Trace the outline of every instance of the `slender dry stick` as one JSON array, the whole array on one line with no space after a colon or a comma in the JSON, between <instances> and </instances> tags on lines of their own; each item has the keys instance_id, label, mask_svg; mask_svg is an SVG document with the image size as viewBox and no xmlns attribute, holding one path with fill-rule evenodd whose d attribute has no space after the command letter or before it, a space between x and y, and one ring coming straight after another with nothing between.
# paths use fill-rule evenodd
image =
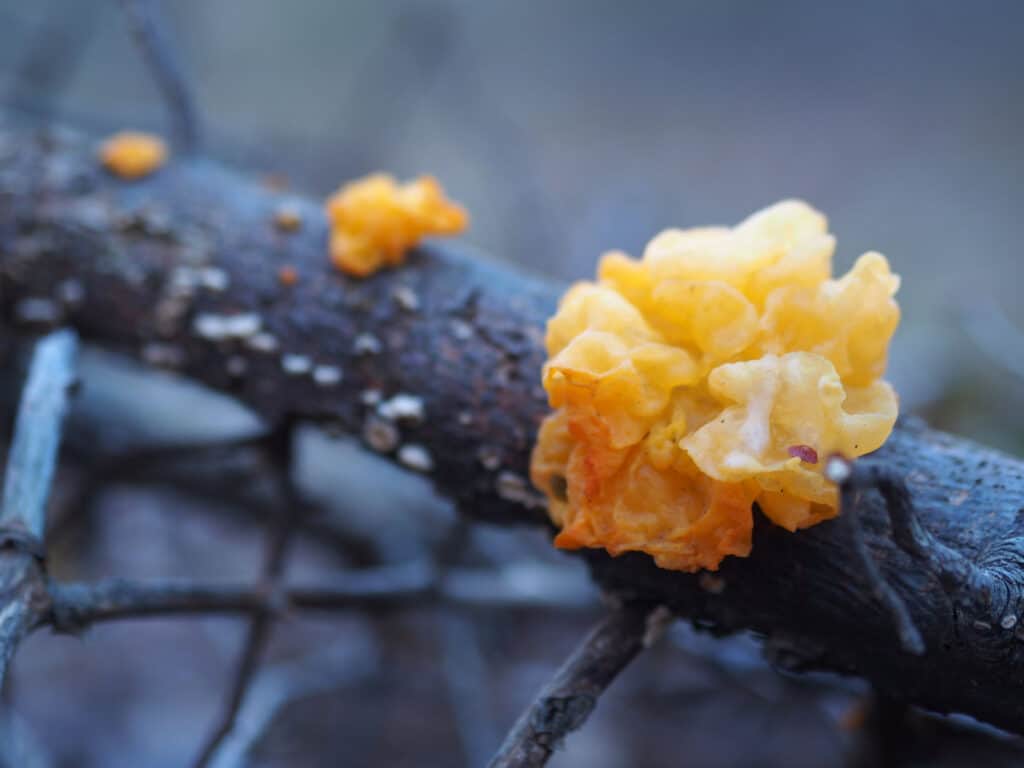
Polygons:
<instances>
[{"instance_id":1,"label":"slender dry stick","mask_svg":"<svg viewBox=\"0 0 1024 768\"><path fill-rule=\"evenodd\" d=\"M42 20L25 36L26 41L9 70L14 72L10 79L11 85L4 101L38 120L52 119L55 104L63 94L75 74L102 16L89 3L52 4Z\"/></svg>"},{"instance_id":2,"label":"slender dry stick","mask_svg":"<svg viewBox=\"0 0 1024 768\"><path fill-rule=\"evenodd\" d=\"M466 765L477 766L485 764L499 740L490 703L489 679L476 625L466 616L443 610L434 615L434 628L439 647L440 659L450 706ZM435 553L435 559L443 574L448 574L469 546L469 523L462 519L458 519Z\"/></svg>"},{"instance_id":3,"label":"slender dry stick","mask_svg":"<svg viewBox=\"0 0 1024 768\"><path fill-rule=\"evenodd\" d=\"M185 155L200 150L200 129L194 98L173 46L166 31L166 24L158 0L119 0L141 52L160 90L170 116L173 137L180 151Z\"/></svg>"},{"instance_id":4,"label":"slender dry stick","mask_svg":"<svg viewBox=\"0 0 1024 768\"><path fill-rule=\"evenodd\" d=\"M314 585L293 585L282 591L281 601L288 610L321 611L360 610L368 612L441 605L459 609L526 610L579 614L592 611L597 603L591 590L540 592L506 577L503 572L472 568L456 569L440 577L430 564L415 562L348 571ZM51 584L52 609L38 622L64 632L78 632L97 622L178 615L249 614L272 609L275 598L263 586L167 580L150 582L135 582L117 579L88 584L81 583ZM554 567L542 567L535 579L554 583L569 580L573 572Z\"/></svg>"},{"instance_id":5,"label":"slender dry stick","mask_svg":"<svg viewBox=\"0 0 1024 768\"><path fill-rule=\"evenodd\" d=\"M300 500L294 486L292 475L294 452L294 422L288 421L273 433L267 445L272 455L282 489L282 505L269 534L267 551L262 576L264 587L271 599L254 613L250 621L242 655L237 668L226 707L220 721L203 747L195 764L196 768L206 768L211 762L225 738L231 733L248 689L251 684L270 635L274 615L284 606L279 598L281 589L280 582L285 566L287 550L296 526L296 518L300 510Z\"/></svg>"},{"instance_id":6,"label":"slender dry stick","mask_svg":"<svg viewBox=\"0 0 1024 768\"><path fill-rule=\"evenodd\" d=\"M653 617L654 608L650 605L628 603L616 609L597 625L539 693L515 724L489 765L493 768L531 768L545 765L555 749L568 734L582 726L595 707L598 699L616 677L645 646L649 618Z\"/></svg>"},{"instance_id":7,"label":"slender dry stick","mask_svg":"<svg viewBox=\"0 0 1024 768\"><path fill-rule=\"evenodd\" d=\"M74 533L77 526L83 526L96 499L112 486L122 484L170 487L179 494L223 503L217 509L247 517L272 519L279 509L279 501L265 482L268 472L265 445L273 436L264 429L254 434L244 434L223 439L176 442L130 449L97 453L95 440L75 440L72 433L64 444L64 454L72 468L83 470L87 475L72 499L56 511L47 534L49 545L55 546ZM343 510L334 510L322 501L304 499L304 514L298 524L300 531L310 535L319 544L333 549L354 566L367 566L376 562L378 541L350 524ZM104 427L111 415L104 414Z\"/></svg>"}]
</instances>

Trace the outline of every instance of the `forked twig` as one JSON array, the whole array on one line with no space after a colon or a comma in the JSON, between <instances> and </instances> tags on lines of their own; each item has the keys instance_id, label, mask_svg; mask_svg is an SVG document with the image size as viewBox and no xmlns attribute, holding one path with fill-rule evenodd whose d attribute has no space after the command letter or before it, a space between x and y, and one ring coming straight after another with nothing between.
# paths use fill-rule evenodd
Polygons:
<instances>
[{"instance_id":1,"label":"forked twig","mask_svg":"<svg viewBox=\"0 0 1024 768\"><path fill-rule=\"evenodd\" d=\"M45 587L41 564L45 555L44 539L46 506L51 488L74 369L78 338L72 331L57 331L42 339L36 347L17 416L14 437L6 468L0 514L0 688L6 677L7 667L19 642L47 610L49 597Z\"/></svg>"},{"instance_id":2,"label":"forked twig","mask_svg":"<svg viewBox=\"0 0 1024 768\"><path fill-rule=\"evenodd\" d=\"M597 625L539 693L517 721L489 765L493 768L531 768L545 765L565 736L582 726L593 710L600 696L616 677L647 644L649 621L657 615L657 609L650 605L627 603L615 609Z\"/></svg>"},{"instance_id":3,"label":"forked twig","mask_svg":"<svg viewBox=\"0 0 1024 768\"><path fill-rule=\"evenodd\" d=\"M268 546L263 568L262 582L271 599L254 612L248 628L243 650L232 684L226 707L218 724L204 745L195 763L196 768L207 768L223 742L233 729L247 692L252 682L269 637L274 616L284 607L281 584L288 546L295 530L301 502L294 486L292 476L294 452L294 423L289 421L271 434L266 446L276 460L271 464L276 467L282 492L282 503L274 524L268 533Z\"/></svg>"}]
</instances>

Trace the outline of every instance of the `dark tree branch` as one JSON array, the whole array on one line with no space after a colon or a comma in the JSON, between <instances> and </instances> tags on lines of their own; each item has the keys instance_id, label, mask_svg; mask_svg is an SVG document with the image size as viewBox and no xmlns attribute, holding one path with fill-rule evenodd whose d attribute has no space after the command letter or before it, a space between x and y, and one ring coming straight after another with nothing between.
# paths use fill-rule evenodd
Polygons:
<instances>
[{"instance_id":1,"label":"dark tree branch","mask_svg":"<svg viewBox=\"0 0 1024 768\"><path fill-rule=\"evenodd\" d=\"M0 688L5 681L8 666L18 644L46 611L48 603L43 574L45 514L58 452L70 385L73 381L77 339L72 331L58 331L41 340L36 347L16 420L15 433L6 468L0 514Z\"/></svg>"},{"instance_id":2,"label":"dark tree branch","mask_svg":"<svg viewBox=\"0 0 1024 768\"><path fill-rule=\"evenodd\" d=\"M648 619L653 616L651 606L627 604L614 610L597 625L538 694L520 717L489 764L490 768L532 768L545 765L553 752L568 734L582 726L593 710L599 697L617 676L644 647L648 628Z\"/></svg>"},{"instance_id":3,"label":"dark tree branch","mask_svg":"<svg viewBox=\"0 0 1024 768\"><path fill-rule=\"evenodd\" d=\"M154 78L167 107L171 123L171 133L179 151L183 154L190 154L198 151L200 144L200 133L194 98L173 45L168 36L159 0L118 0L128 21L141 53Z\"/></svg>"},{"instance_id":4,"label":"dark tree branch","mask_svg":"<svg viewBox=\"0 0 1024 768\"><path fill-rule=\"evenodd\" d=\"M277 193L206 163L175 162L145 180L129 184L98 171L89 142L61 136L39 143L32 135L9 130L4 138L15 150L0 161L0 316L12 331L47 317L65 319L98 344L164 364L243 400L271 425L293 415L363 437L375 451L428 472L437 487L473 519L549 525L527 478L529 450L548 405L538 383L543 358L543 327L564 287L524 277L461 248L431 247L415 251L403 267L355 281L331 269L327 257L327 226L318 202L299 203L302 230L286 235L273 226L273 214L283 200ZM1018 628L1024 593L1024 464L1009 456L903 421L871 462L902 479L921 529L970 568L954 600L940 568L925 567L896 540L884 498L864 492L854 506L864 541L882 577L904 604L927 649L923 655L907 654L892 627L892 614L864 585L864 559L841 518L790 534L756 515L752 556L727 559L713 579L659 569L641 552L610 559L603 551L583 552L597 582L610 592L659 604L721 632L754 629L798 667L827 669L866 677L883 693L940 711L958 711L1024 733L1024 642ZM284 288L276 277L281 262L295 266L300 281ZM381 408L377 402L406 394L402 408Z\"/></svg>"}]
</instances>

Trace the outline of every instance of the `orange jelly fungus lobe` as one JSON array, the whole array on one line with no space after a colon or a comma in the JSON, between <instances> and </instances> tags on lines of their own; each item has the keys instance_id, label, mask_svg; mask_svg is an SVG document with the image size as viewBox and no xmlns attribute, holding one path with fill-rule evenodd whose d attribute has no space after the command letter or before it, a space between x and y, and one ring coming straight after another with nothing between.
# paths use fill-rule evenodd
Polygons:
<instances>
[{"instance_id":1,"label":"orange jelly fungus lobe","mask_svg":"<svg viewBox=\"0 0 1024 768\"><path fill-rule=\"evenodd\" d=\"M569 288L547 328L543 384L553 411L542 424L531 462L531 481L547 495L550 516L561 529L554 542L562 548L601 547L613 555L632 550L648 552L661 567L686 571L717 568L726 555L747 556L750 551L755 501L769 519L792 532L837 515L838 495L817 456L858 456L879 448L892 431L897 415L897 397L883 376L889 343L900 319L894 296L900 283L881 254L864 253L845 276L832 278L833 239L824 216L801 201L785 201L756 213L735 227L663 231L649 243L639 261L615 251L602 257L596 282L581 282Z\"/></svg>"},{"instance_id":2,"label":"orange jelly fungus lobe","mask_svg":"<svg viewBox=\"0 0 1024 768\"><path fill-rule=\"evenodd\" d=\"M165 164L168 154L166 143L158 136L140 132L125 131L115 134L102 143L99 150L99 157L102 164L111 173L125 179L135 179L147 176Z\"/></svg>"},{"instance_id":3,"label":"orange jelly fungus lobe","mask_svg":"<svg viewBox=\"0 0 1024 768\"><path fill-rule=\"evenodd\" d=\"M393 177L383 174L373 174L343 186L327 200L326 209L330 224L330 257L333 264L344 273L359 277L367 276L386 266L396 266L403 262L406 252L428 236L455 235L464 231L468 224L468 215L463 207L447 199L442 187L433 177L425 176L400 185Z\"/></svg>"},{"instance_id":4,"label":"orange jelly fungus lobe","mask_svg":"<svg viewBox=\"0 0 1024 768\"><path fill-rule=\"evenodd\" d=\"M298 282L299 276L297 270L293 267L289 265L285 265L280 268L278 272L278 278L280 285L288 287L293 286Z\"/></svg>"}]
</instances>

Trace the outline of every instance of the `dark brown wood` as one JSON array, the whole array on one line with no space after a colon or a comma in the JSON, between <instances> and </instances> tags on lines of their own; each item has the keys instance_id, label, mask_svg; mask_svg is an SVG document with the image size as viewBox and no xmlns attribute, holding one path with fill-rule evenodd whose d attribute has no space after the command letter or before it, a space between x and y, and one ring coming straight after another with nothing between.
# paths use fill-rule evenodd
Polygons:
<instances>
[{"instance_id":1,"label":"dark brown wood","mask_svg":"<svg viewBox=\"0 0 1024 768\"><path fill-rule=\"evenodd\" d=\"M98 169L90 142L61 132L29 134L10 127L0 135L0 317L8 333L43 322L66 320L92 341L164 365L238 397L273 424L292 416L362 435L381 453L419 468L469 517L509 524L548 524L526 476L532 437L547 408L539 383L543 326L564 286L529 278L460 246L432 246L413 253L405 266L359 281L333 271L326 257L326 225L318 203L287 197L208 162L173 163L147 179L129 184ZM784 667L830 669L867 678L885 694L942 711L961 711L1024 733L1024 632L1022 615L1024 466L1018 459L904 421L874 459L905 482L920 525L932 539L974 565L996 589L954 600L928 558L914 558L894 541L881 496L866 490L856 504L866 547L922 637L924 654L905 653L887 607L875 597L850 534L836 520L793 535L757 516L752 557L727 560L713 577L660 570L642 553L612 558L599 551L584 553L597 580L609 591L666 604L679 614L720 632L751 630L764 636L767 648ZM304 225L292 235L274 228L274 211L285 202L300 211ZM373 398L405 394L405 406L380 414ZM298 270L299 284L284 288L276 276L285 263Z\"/></svg>"}]
</instances>

